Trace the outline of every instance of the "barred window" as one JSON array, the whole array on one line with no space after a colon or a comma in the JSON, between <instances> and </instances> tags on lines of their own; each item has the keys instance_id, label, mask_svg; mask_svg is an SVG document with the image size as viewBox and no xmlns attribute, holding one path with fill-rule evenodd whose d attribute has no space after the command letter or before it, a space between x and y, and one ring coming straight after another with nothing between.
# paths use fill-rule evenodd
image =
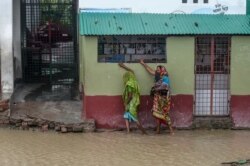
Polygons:
<instances>
[{"instance_id":1,"label":"barred window","mask_svg":"<svg viewBox=\"0 0 250 166\"><path fill-rule=\"evenodd\" d=\"M98 39L98 62L115 63L121 62L132 63L138 63L140 59L144 59L145 62L158 63L162 63L166 62L166 39L165 37L153 36L99 36Z\"/></svg>"},{"instance_id":2,"label":"barred window","mask_svg":"<svg viewBox=\"0 0 250 166\"><path fill-rule=\"evenodd\" d=\"M230 73L230 67L229 69L230 61L230 44L231 38L226 36L210 37L205 36L207 37L197 37L196 40L196 73L203 74L207 74L212 72L217 73Z\"/></svg>"}]
</instances>

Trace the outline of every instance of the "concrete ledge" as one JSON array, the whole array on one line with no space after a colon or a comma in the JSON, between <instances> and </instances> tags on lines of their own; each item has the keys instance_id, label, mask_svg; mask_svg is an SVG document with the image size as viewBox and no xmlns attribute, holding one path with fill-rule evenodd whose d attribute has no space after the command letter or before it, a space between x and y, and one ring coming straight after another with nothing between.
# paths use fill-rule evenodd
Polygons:
<instances>
[{"instance_id":1,"label":"concrete ledge","mask_svg":"<svg viewBox=\"0 0 250 166\"><path fill-rule=\"evenodd\" d=\"M193 129L231 129L233 126L232 121L230 117L194 117L193 123L192 126Z\"/></svg>"}]
</instances>

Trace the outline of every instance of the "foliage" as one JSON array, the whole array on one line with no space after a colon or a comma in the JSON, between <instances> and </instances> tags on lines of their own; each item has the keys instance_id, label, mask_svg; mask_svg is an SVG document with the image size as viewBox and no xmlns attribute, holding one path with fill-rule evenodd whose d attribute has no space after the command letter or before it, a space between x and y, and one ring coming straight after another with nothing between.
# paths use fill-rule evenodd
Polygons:
<instances>
[{"instance_id":1,"label":"foliage","mask_svg":"<svg viewBox=\"0 0 250 166\"><path fill-rule=\"evenodd\" d=\"M41 17L41 23L44 24L47 22L51 22L60 24L65 26L70 25L72 25L73 17L73 5L72 0L42 0L40 1Z\"/></svg>"}]
</instances>

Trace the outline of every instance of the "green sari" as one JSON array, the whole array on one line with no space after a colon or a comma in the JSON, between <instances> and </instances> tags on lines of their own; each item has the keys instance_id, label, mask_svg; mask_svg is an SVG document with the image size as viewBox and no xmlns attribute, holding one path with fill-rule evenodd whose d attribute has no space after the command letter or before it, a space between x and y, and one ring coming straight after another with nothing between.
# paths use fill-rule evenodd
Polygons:
<instances>
[{"instance_id":1,"label":"green sari","mask_svg":"<svg viewBox=\"0 0 250 166\"><path fill-rule=\"evenodd\" d=\"M140 97L139 86L135 76L133 72L128 71L128 72L125 73L123 77L124 85L125 86L122 98L125 106L126 112L129 112L133 117L133 118L137 119L137 110L140 103ZM132 98L128 104L129 97L129 94L132 94Z\"/></svg>"}]
</instances>

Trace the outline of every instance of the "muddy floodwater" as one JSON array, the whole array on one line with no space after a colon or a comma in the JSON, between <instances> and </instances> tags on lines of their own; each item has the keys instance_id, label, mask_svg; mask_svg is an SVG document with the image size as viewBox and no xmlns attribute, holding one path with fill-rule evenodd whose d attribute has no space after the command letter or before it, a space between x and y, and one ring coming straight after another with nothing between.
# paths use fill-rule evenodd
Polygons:
<instances>
[{"instance_id":1,"label":"muddy floodwater","mask_svg":"<svg viewBox=\"0 0 250 166\"><path fill-rule=\"evenodd\" d=\"M149 135L142 135L137 131L133 131L130 135L122 131L110 132L85 133L79 134L63 134L51 132L25 131L6 129L0 129L0 165L4 166L84 166L153 166L151 165L159 166L212 166L221 165L222 162L235 161L242 159L250 159L250 131L216 130L175 131L175 135L171 136L165 132L160 135L155 135L153 131L149 131Z\"/></svg>"}]
</instances>

